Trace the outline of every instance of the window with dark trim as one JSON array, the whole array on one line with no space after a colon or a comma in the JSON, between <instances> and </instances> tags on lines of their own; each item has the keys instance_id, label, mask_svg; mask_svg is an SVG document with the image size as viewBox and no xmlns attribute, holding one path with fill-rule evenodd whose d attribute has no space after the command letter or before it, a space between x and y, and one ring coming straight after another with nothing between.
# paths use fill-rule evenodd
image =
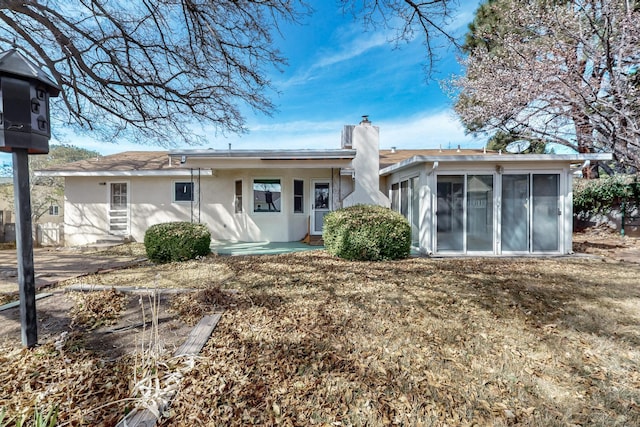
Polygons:
<instances>
[{"instance_id":1,"label":"window with dark trim","mask_svg":"<svg viewBox=\"0 0 640 427\"><path fill-rule=\"evenodd\" d=\"M176 202L193 201L194 191L194 182L174 182L174 201Z\"/></svg>"},{"instance_id":2,"label":"window with dark trim","mask_svg":"<svg viewBox=\"0 0 640 427\"><path fill-rule=\"evenodd\" d=\"M254 179L253 183L254 203L254 212L281 212L281 183L280 179Z\"/></svg>"},{"instance_id":3,"label":"window with dark trim","mask_svg":"<svg viewBox=\"0 0 640 427\"><path fill-rule=\"evenodd\" d=\"M49 215L52 216L58 216L59 214L59 206L55 205L51 205L49 208Z\"/></svg>"},{"instance_id":4,"label":"window with dark trim","mask_svg":"<svg viewBox=\"0 0 640 427\"><path fill-rule=\"evenodd\" d=\"M304 203L303 205L304 197L304 181L300 180L294 180L294 213L304 213Z\"/></svg>"},{"instance_id":5,"label":"window with dark trim","mask_svg":"<svg viewBox=\"0 0 640 427\"><path fill-rule=\"evenodd\" d=\"M235 205L235 213L242 213L243 211L242 203L243 199L242 192L242 180L236 180L235 183L235 197L234 201Z\"/></svg>"}]
</instances>

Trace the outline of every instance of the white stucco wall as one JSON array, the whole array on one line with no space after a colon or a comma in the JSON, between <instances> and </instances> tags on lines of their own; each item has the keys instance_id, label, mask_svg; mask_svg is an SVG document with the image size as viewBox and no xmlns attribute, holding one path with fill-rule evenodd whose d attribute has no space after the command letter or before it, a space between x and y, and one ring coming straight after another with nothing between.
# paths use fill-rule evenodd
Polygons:
<instances>
[{"instance_id":1,"label":"white stucco wall","mask_svg":"<svg viewBox=\"0 0 640 427\"><path fill-rule=\"evenodd\" d=\"M193 202L173 202L174 181L188 182L190 177L127 177L122 179L98 177L67 177L65 185L65 227L66 245L73 246L93 243L109 235L108 213L109 183L114 182L127 182L130 202L130 237L136 241L142 241L146 230L150 225L172 221L198 221L207 225L211 231L213 239L240 241L272 241L276 242L301 240L306 235L311 206L312 180L325 180L338 187L331 169L257 169L253 170L218 170L211 176L202 176L198 179L197 169L194 173L195 193ZM282 196L280 212L254 212L253 189L253 179L280 178ZM294 180L304 180L303 213L294 213ZM242 180L243 196L243 213L235 213L235 180Z\"/></svg>"}]
</instances>

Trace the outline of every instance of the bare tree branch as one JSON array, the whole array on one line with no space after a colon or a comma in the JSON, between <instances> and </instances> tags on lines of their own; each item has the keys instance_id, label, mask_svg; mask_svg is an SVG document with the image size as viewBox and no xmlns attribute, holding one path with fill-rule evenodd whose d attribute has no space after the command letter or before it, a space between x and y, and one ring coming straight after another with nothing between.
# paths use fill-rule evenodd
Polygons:
<instances>
[{"instance_id":1,"label":"bare tree branch","mask_svg":"<svg viewBox=\"0 0 640 427\"><path fill-rule=\"evenodd\" d=\"M267 77L271 67L285 64L285 60L273 45L272 32L278 28L278 21L297 20L307 9L301 0L155 0L132 1L84 0L69 2L62 0L7 0L0 3L0 44L9 49L14 40L22 51L48 70L64 89L52 107L56 118L80 131L89 130L102 140L122 138L171 146L177 143L197 143L201 141L194 129L199 123L211 125L221 132L243 132L245 128L240 106L245 105L268 115L275 108L267 96L272 87Z\"/></svg>"}]
</instances>

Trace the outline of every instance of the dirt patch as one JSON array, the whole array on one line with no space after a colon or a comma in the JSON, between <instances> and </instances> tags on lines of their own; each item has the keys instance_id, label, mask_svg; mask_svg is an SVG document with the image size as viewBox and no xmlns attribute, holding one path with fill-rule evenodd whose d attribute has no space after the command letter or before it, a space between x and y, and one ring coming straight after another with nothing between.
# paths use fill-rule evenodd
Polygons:
<instances>
[{"instance_id":1,"label":"dirt patch","mask_svg":"<svg viewBox=\"0 0 640 427\"><path fill-rule=\"evenodd\" d=\"M602 257L606 260L640 263L640 237L623 236L617 231L605 225L586 229L573 235L573 249L575 253L579 253L595 255Z\"/></svg>"},{"instance_id":2,"label":"dirt patch","mask_svg":"<svg viewBox=\"0 0 640 427\"><path fill-rule=\"evenodd\" d=\"M87 324L83 322L74 321L73 313L78 305L78 297L76 292L57 291L51 296L37 301L38 334L39 343L53 342L66 332L82 335L84 349L97 353L101 358L115 359L139 350L144 345L148 345L152 331L161 338L161 345L170 353L180 346L190 331L192 326L181 319L178 313L171 309L171 302L175 295L161 294L154 298L151 292L132 294L123 294L123 308L112 321L103 325ZM0 335L2 339L0 345L19 346L21 339L19 308L14 308L0 312Z\"/></svg>"}]
</instances>

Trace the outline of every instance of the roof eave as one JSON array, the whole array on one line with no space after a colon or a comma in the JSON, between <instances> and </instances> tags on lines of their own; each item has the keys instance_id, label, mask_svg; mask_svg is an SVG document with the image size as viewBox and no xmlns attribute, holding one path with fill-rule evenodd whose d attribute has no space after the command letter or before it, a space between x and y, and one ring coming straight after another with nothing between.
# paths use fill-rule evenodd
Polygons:
<instances>
[{"instance_id":1,"label":"roof eave","mask_svg":"<svg viewBox=\"0 0 640 427\"><path fill-rule=\"evenodd\" d=\"M197 158L204 159L209 158L213 159L230 158L242 160L350 160L355 158L356 150L350 149L333 149L331 150L173 150L169 151L169 156L174 157Z\"/></svg>"},{"instance_id":2,"label":"roof eave","mask_svg":"<svg viewBox=\"0 0 640 427\"><path fill-rule=\"evenodd\" d=\"M72 171L50 170L35 171L35 176L62 177L133 177L156 176L175 176L179 177L190 176L193 174L199 174L203 176L210 176L214 173L209 169L201 169L198 171L193 171L190 169L175 169L173 170L151 170L111 171Z\"/></svg>"},{"instance_id":3,"label":"roof eave","mask_svg":"<svg viewBox=\"0 0 640 427\"><path fill-rule=\"evenodd\" d=\"M611 153L585 153L583 154L524 154L462 155L424 156L415 156L384 168L380 170L380 176L385 176L421 163L446 162L454 163L467 162L496 162L507 163L530 162L536 162L543 161L547 162L566 163L590 161L605 161L612 160L613 157Z\"/></svg>"}]
</instances>

